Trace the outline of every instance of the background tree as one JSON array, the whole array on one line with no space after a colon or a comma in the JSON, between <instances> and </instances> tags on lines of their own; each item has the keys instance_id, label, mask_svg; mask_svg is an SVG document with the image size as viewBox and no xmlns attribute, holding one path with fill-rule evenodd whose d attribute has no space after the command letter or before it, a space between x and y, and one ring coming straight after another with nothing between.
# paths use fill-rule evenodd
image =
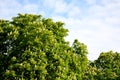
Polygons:
<instances>
[{"instance_id":1,"label":"background tree","mask_svg":"<svg viewBox=\"0 0 120 80\"><path fill-rule=\"evenodd\" d=\"M107 52L102 52L99 57L94 63L95 63L97 68L102 70L104 73L101 77L103 77L104 80L109 80L107 79L112 80L116 80L120 79L120 53L115 52L111 51Z\"/></svg>"},{"instance_id":2,"label":"background tree","mask_svg":"<svg viewBox=\"0 0 120 80\"><path fill-rule=\"evenodd\" d=\"M95 63L90 61L85 72L85 75L83 79L86 80L104 80L102 76L103 76L103 71L101 69L97 68Z\"/></svg>"},{"instance_id":3,"label":"background tree","mask_svg":"<svg viewBox=\"0 0 120 80\"><path fill-rule=\"evenodd\" d=\"M67 34L68 30L63 28L64 24L65 23L59 22L53 22L52 19L46 19L42 17L40 16L42 15L24 14L20 14L16 17L13 17L12 21L2 20L0 20L0 75L0 79L3 80L20 80L18 79L25 80L74 80L79 79L77 80L82 80L84 75L84 71L86 70L86 66L88 62L87 57L87 46L82 43L78 42L78 40L75 40L71 48L69 45L69 43L64 40L64 37L68 35Z\"/></svg>"},{"instance_id":4,"label":"background tree","mask_svg":"<svg viewBox=\"0 0 120 80\"><path fill-rule=\"evenodd\" d=\"M112 51L108 51L110 52L102 52L99 57L98 59L93 62L90 62L90 63L87 70L86 70L84 78L86 80L119 80L120 78L120 53L114 52Z\"/></svg>"}]
</instances>

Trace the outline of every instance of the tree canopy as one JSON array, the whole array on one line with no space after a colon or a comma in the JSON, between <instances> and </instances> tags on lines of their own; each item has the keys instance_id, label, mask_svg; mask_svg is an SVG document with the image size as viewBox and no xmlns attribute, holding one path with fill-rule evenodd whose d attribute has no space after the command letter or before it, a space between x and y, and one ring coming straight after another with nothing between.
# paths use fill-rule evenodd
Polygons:
<instances>
[{"instance_id":1,"label":"tree canopy","mask_svg":"<svg viewBox=\"0 0 120 80\"><path fill-rule=\"evenodd\" d=\"M120 78L120 53L111 51L107 52L102 52L99 57L98 59L93 62L91 62L90 61L89 66L85 73L86 76L84 76L85 80L119 80Z\"/></svg>"},{"instance_id":2,"label":"tree canopy","mask_svg":"<svg viewBox=\"0 0 120 80\"><path fill-rule=\"evenodd\" d=\"M51 19L47 18L49 19L44 18L40 15L26 14L18 14L18 16L17 17L13 17L11 21L9 20L0 20L0 75L0 79L3 80L30 80L62 80L60 79L67 80L74 80L79 79L77 80L82 80L83 74L86 68L85 66L88 62L87 57L87 46L82 43L78 42L78 40L75 40L72 46L69 46L69 42L65 41L64 37L68 35L67 34L68 30L63 27L65 23L59 22L55 22Z\"/></svg>"}]
</instances>

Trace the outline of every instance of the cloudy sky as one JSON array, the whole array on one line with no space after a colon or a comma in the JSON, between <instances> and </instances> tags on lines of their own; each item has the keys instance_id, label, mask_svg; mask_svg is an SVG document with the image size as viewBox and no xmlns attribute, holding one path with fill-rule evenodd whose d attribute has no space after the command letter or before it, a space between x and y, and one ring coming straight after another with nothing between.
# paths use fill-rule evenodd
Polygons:
<instances>
[{"instance_id":1,"label":"cloudy sky","mask_svg":"<svg viewBox=\"0 0 120 80\"><path fill-rule=\"evenodd\" d=\"M94 60L97 59L97 58L102 51L106 51L104 52L111 50L115 51L120 52L120 10L120 0L0 0L0 18L5 19L10 19L14 16L17 16L18 13L27 13L40 14L47 18L51 18L56 21L61 21L65 23L65 28L69 29L69 36L67 37L66 38L67 41L73 42L73 40L77 38L79 41L84 43L87 45L88 49L89 52L88 57L90 60Z\"/></svg>"}]
</instances>

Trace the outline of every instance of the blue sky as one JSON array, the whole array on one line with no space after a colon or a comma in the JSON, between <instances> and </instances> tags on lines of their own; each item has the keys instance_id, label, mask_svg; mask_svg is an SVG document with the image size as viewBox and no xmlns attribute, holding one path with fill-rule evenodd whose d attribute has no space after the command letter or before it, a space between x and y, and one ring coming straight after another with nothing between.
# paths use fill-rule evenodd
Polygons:
<instances>
[{"instance_id":1,"label":"blue sky","mask_svg":"<svg viewBox=\"0 0 120 80\"><path fill-rule=\"evenodd\" d=\"M65 28L69 29L69 36L67 37L66 38L67 41L73 42L73 40L77 38L79 41L84 43L87 45L88 49L89 52L88 57L90 60L94 60L97 59L97 58L102 51L106 51L104 52L111 50L115 51L120 52L120 36L119 38L120 32L120 0L0 0L0 18L6 19L10 19L14 16L17 16L18 13L28 13L39 14L43 15L43 17L51 18L55 21L61 21L65 23Z\"/></svg>"}]
</instances>

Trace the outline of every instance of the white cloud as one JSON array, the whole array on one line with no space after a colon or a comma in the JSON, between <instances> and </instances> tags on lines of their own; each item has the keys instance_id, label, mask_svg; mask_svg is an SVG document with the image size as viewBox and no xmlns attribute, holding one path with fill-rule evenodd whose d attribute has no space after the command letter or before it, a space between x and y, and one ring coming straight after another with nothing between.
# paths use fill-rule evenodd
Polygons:
<instances>
[{"instance_id":1,"label":"white cloud","mask_svg":"<svg viewBox=\"0 0 120 80\"><path fill-rule=\"evenodd\" d=\"M105 19L105 22L112 25L119 25L120 27L120 17L109 17Z\"/></svg>"},{"instance_id":2,"label":"white cloud","mask_svg":"<svg viewBox=\"0 0 120 80\"><path fill-rule=\"evenodd\" d=\"M2 0L0 3L0 17L2 18L6 18L10 19L11 15L13 14L18 10L20 9L18 8L22 6L15 0L10 1L12 0Z\"/></svg>"},{"instance_id":3,"label":"white cloud","mask_svg":"<svg viewBox=\"0 0 120 80\"><path fill-rule=\"evenodd\" d=\"M96 0L85 0L88 5L92 5L96 4Z\"/></svg>"},{"instance_id":4,"label":"white cloud","mask_svg":"<svg viewBox=\"0 0 120 80\"><path fill-rule=\"evenodd\" d=\"M19 13L37 13L38 11L38 5L26 2L28 0L25 1L25 0L22 2L26 1L25 2L27 3L25 4L23 4L19 2L16 0L4 0L0 2L0 18L11 19L11 17L15 16Z\"/></svg>"},{"instance_id":5,"label":"white cloud","mask_svg":"<svg viewBox=\"0 0 120 80\"><path fill-rule=\"evenodd\" d=\"M68 15L69 17L78 18L81 14L81 12L79 7L73 6L75 7L71 8L71 11L70 9Z\"/></svg>"},{"instance_id":6,"label":"white cloud","mask_svg":"<svg viewBox=\"0 0 120 80\"><path fill-rule=\"evenodd\" d=\"M116 3L120 3L120 1L118 0L101 0L101 3L105 5L105 6L110 5Z\"/></svg>"},{"instance_id":7,"label":"white cloud","mask_svg":"<svg viewBox=\"0 0 120 80\"><path fill-rule=\"evenodd\" d=\"M45 0L44 2L44 6L48 7L49 8L54 9L52 10L56 13L63 13L67 11L68 10L67 7L68 9L67 4L64 0Z\"/></svg>"},{"instance_id":8,"label":"white cloud","mask_svg":"<svg viewBox=\"0 0 120 80\"><path fill-rule=\"evenodd\" d=\"M57 14L67 14L68 17L74 17L74 18L78 17L78 14L79 16L81 12L79 7L77 6L73 3L68 3L64 1L66 0L45 0L44 2L44 6L45 6L53 10L53 16Z\"/></svg>"},{"instance_id":9,"label":"white cloud","mask_svg":"<svg viewBox=\"0 0 120 80\"><path fill-rule=\"evenodd\" d=\"M38 5L34 4L27 4L25 5L24 5L21 11L23 11L29 13L37 13L38 9Z\"/></svg>"},{"instance_id":10,"label":"white cloud","mask_svg":"<svg viewBox=\"0 0 120 80\"><path fill-rule=\"evenodd\" d=\"M58 1L56 0L55 7L55 12L58 13L63 13L67 11L68 9L67 10L68 6L67 8L67 3L63 2L65 1L59 0Z\"/></svg>"}]
</instances>

